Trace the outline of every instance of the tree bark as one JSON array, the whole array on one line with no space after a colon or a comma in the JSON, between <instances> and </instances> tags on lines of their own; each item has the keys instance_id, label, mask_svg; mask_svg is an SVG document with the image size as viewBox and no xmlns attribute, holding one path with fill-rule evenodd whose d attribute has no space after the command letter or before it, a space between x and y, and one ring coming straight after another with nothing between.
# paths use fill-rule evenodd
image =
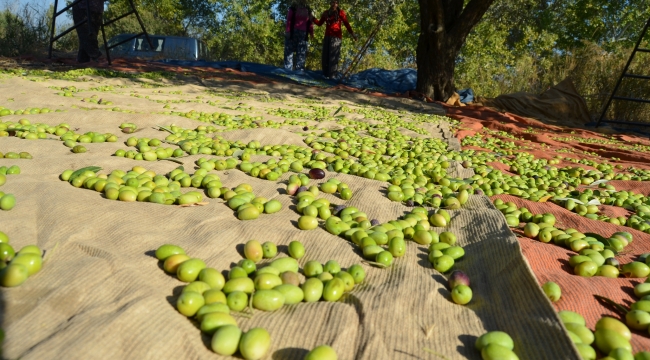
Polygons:
<instances>
[{"instance_id":1,"label":"tree bark","mask_svg":"<svg viewBox=\"0 0 650 360\"><path fill-rule=\"evenodd\" d=\"M455 90L454 83L454 74L456 58L470 31L479 21L495 0L471 0L463 10L463 0L419 0L421 20L416 62L418 68L417 91L438 101L447 101L453 94Z\"/></svg>"}]
</instances>

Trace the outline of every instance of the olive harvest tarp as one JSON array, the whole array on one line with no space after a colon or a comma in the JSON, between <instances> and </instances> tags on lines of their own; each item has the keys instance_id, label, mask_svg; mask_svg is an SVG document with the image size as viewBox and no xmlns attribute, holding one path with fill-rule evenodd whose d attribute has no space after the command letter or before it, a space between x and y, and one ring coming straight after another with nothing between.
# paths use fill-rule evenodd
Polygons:
<instances>
[{"instance_id":1,"label":"olive harvest tarp","mask_svg":"<svg viewBox=\"0 0 650 360\"><path fill-rule=\"evenodd\" d=\"M201 258L210 266L225 271L242 258L239 249L247 240L272 241L279 245L279 257L286 256L286 244L295 239L305 244L306 254L299 262L337 260L343 268L361 263L368 277L339 302L300 303L269 313L255 311L251 318L234 315L243 330L261 326L269 331L273 343L265 359L301 359L308 350L320 344L330 344L342 359L481 359L473 346L476 338L487 331L500 330L512 334L519 359L579 359L551 303L545 297L522 252L520 243L487 197L473 195L465 208L452 212L451 227L467 254L455 267L469 273L475 298L464 307L451 302L445 277L428 264L425 248L409 241L406 255L387 270L365 265L352 244L319 228L305 232L295 227L298 216L292 205L292 197L283 192L288 173L276 182L253 178L238 170L217 172L225 186L234 187L241 183L250 183L257 195L281 201L284 210L252 221L239 221L221 199L207 199L208 205L187 208L106 200L96 191L76 188L58 178L62 171L94 165L102 167L103 173L143 166L163 175L179 165L169 161L145 162L110 156L118 149L126 149L124 142L130 135L119 133L118 124L133 121L141 130L133 136L163 139L167 134L152 127L172 123L189 129L204 124L183 117L155 114L163 110L158 100L184 99L171 105L180 110L239 113L207 104L207 98L229 108L245 102L266 119L283 120L264 111L282 106L256 97L236 98L207 94L206 90L224 90L218 81L155 88L133 80L92 78L87 82L6 77L0 79L0 105L13 109L40 107L65 110L59 113L5 116L1 121L27 120L55 125L66 121L79 133L91 131L116 133L119 142L87 144L88 152L74 155L61 141L0 138L0 151L29 151L33 160L0 159L0 165L19 165L22 173L9 176L1 191L15 194L18 203L12 211L0 211L0 230L8 234L14 248L35 244L46 250L47 259L41 271L17 288L0 288L1 327L6 332L2 356L11 359L219 359L209 348L209 337L202 335L196 323L179 314L173 306L184 283L164 273L152 252L165 242L182 246L190 256ZM383 223L403 215L410 208L385 198L386 183L343 174L327 173L349 185L355 195L347 202L328 194L321 195L334 203L356 206ZM258 139L263 145L290 144L305 146L298 126L277 129L264 128L223 132L224 138L246 142ZM135 113L123 113L80 101L95 94ZM445 122L427 124L429 136L447 139L458 147ZM70 98L57 95L57 87L74 85L84 91ZM466 178L473 173L453 163L451 175ZM192 172L199 155L181 158L186 170ZM335 110L344 100L324 100L322 104ZM103 85L114 85L113 91L89 90ZM285 97L286 103L299 103L300 97Z\"/></svg>"},{"instance_id":2,"label":"olive harvest tarp","mask_svg":"<svg viewBox=\"0 0 650 360\"><path fill-rule=\"evenodd\" d=\"M590 122L591 120L586 102L578 92L570 78L566 78L561 82L540 94L534 94L523 92L519 92L511 94L500 95L495 98L485 98L479 97L477 101L488 107L543 121L547 123L562 126L574 126L581 127Z\"/></svg>"}]
</instances>

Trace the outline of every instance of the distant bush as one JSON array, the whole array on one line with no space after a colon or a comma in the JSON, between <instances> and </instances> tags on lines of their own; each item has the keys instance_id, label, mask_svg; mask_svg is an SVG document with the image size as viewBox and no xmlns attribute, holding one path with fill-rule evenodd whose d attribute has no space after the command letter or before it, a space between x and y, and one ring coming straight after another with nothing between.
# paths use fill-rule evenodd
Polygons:
<instances>
[{"instance_id":1,"label":"distant bush","mask_svg":"<svg viewBox=\"0 0 650 360\"><path fill-rule=\"evenodd\" d=\"M0 55L11 57L22 55L45 55L49 42L52 7L47 11L39 12L27 4L17 11L13 11L7 8L0 12ZM71 32L59 40L56 44L56 49L60 51L72 51L76 46L76 34ZM61 24L56 28L69 28L71 24Z\"/></svg>"}]
</instances>

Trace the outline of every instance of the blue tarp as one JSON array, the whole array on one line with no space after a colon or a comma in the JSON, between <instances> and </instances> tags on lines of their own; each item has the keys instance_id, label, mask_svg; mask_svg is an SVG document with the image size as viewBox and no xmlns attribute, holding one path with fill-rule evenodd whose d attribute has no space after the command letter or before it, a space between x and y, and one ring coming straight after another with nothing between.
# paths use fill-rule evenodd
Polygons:
<instances>
[{"instance_id":1,"label":"blue tarp","mask_svg":"<svg viewBox=\"0 0 650 360\"><path fill-rule=\"evenodd\" d=\"M417 81L417 70L412 69L387 70L375 68L366 70L350 76L342 81L330 79L325 79L320 71L293 71L270 65L236 61L223 61L217 62L170 60L165 60L161 62L181 66L208 67L217 68L230 68L245 72L250 72L271 77L289 79L305 85L332 86L340 84L356 88L372 90L389 94L396 93L403 93L407 91L415 90ZM458 91L463 103L472 102L475 96L471 88Z\"/></svg>"}]
</instances>

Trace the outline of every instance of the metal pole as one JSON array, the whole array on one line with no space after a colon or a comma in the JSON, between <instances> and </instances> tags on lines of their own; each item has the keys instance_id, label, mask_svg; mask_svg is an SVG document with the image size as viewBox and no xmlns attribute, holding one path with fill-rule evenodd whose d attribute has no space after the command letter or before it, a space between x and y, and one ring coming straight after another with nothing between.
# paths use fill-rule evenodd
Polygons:
<instances>
[{"instance_id":1,"label":"metal pole","mask_svg":"<svg viewBox=\"0 0 650 360\"><path fill-rule=\"evenodd\" d=\"M58 0L54 0L54 6L52 18L52 24L50 37L50 41L48 53L48 59L52 58L53 45L53 41L55 30L55 24L57 15L56 15L58 7Z\"/></svg>"},{"instance_id":2,"label":"metal pole","mask_svg":"<svg viewBox=\"0 0 650 360\"><path fill-rule=\"evenodd\" d=\"M107 43L104 27L103 16L102 17L101 30L106 56L107 61L109 66L111 65L111 62L109 49Z\"/></svg>"},{"instance_id":3,"label":"metal pole","mask_svg":"<svg viewBox=\"0 0 650 360\"><path fill-rule=\"evenodd\" d=\"M641 42L645 35L650 24L650 17L644 27L634 48L623 70L622 74L619 78L614 88L614 89L605 105L598 121L595 128L598 128L603 120L610 105L614 96L616 93L621 83L624 76L627 72L628 69Z\"/></svg>"}]
</instances>

